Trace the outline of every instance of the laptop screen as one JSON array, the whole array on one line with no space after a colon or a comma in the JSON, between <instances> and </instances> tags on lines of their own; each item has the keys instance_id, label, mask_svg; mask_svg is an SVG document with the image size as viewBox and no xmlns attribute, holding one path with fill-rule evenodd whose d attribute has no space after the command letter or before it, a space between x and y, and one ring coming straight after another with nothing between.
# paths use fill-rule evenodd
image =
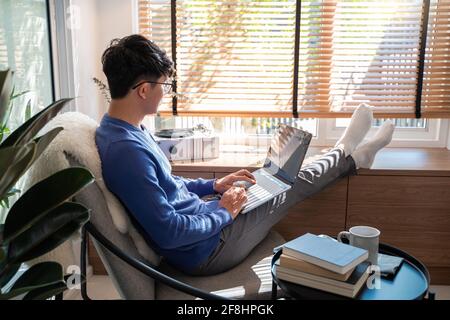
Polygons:
<instances>
[{"instance_id":1,"label":"laptop screen","mask_svg":"<svg viewBox=\"0 0 450 320\"><path fill-rule=\"evenodd\" d=\"M273 137L271 143L265 163L263 167L273 175L278 176L292 183L294 183L302 164L312 137L310 133L296 128L285 125L280 125Z\"/></svg>"}]
</instances>

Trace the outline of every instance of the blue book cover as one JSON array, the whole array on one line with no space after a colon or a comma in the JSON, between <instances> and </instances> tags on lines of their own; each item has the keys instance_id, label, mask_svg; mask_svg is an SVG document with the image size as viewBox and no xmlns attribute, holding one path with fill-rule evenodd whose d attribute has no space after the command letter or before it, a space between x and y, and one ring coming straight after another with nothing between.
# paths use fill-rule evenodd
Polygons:
<instances>
[{"instance_id":1,"label":"blue book cover","mask_svg":"<svg viewBox=\"0 0 450 320\"><path fill-rule=\"evenodd\" d=\"M345 273L355 267L360 263L364 261L368 258L368 251L363 249L325 238L319 237L312 234L308 233L291 241L290 241L283 245L283 253L295 258L312 263L324 268L341 274Z\"/></svg>"}]
</instances>

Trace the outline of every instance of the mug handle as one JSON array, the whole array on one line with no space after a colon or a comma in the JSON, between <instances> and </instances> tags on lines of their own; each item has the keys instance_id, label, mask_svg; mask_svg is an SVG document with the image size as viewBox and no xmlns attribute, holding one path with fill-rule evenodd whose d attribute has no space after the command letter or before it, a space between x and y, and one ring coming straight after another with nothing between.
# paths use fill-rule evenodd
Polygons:
<instances>
[{"instance_id":1,"label":"mug handle","mask_svg":"<svg viewBox=\"0 0 450 320\"><path fill-rule=\"evenodd\" d=\"M340 242L342 242L342 238L345 238L350 241L350 232L346 231L343 231L338 234L337 239Z\"/></svg>"}]
</instances>

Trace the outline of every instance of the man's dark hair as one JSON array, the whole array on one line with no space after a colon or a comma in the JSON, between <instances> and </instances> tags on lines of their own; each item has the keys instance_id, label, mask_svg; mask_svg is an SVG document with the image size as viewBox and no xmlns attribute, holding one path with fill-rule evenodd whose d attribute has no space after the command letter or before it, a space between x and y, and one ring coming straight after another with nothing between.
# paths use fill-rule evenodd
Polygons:
<instances>
[{"instance_id":1,"label":"man's dark hair","mask_svg":"<svg viewBox=\"0 0 450 320\"><path fill-rule=\"evenodd\" d=\"M160 49L157 45L143 36L139 35L131 35L123 38L112 40L109 47L105 51L102 56L103 71L107 78L111 96L112 99L123 98L137 81L144 80L155 81L164 75L171 78L174 74L173 63L169 58L164 50Z\"/></svg>"}]
</instances>

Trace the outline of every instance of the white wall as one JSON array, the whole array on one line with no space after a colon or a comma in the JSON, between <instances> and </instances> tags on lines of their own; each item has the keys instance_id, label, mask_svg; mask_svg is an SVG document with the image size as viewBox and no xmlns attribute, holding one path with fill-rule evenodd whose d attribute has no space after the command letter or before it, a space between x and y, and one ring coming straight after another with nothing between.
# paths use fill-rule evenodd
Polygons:
<instances>
[{"instance_id":1,"label":"white wall","mask_svg":"<svg viewBox=\"0 0 450 320\"><path fill-rule=\"evenodd\" d=\"M106 83L106 79L102 71L101 56L111 40L115 38L119 38L133 33L134 29L133 24L133 11L135 0L71 0L72 15L79 15L79 17L71 17L75 25L72 30L74 65L75 90L77 99L77 110L88 115L94 119L99 121L107 108L107 103L98 88L92 80L94 76Z\"/></svg>"},{"instance_id":2,"label":"white wall","mask_svg":"<svg viewBox=\"0 0 450 320\"><path fill-rule=\"evenodd\" d=\"M134 30L133 25L133 0L97 0L98 6L98 17L100 22L98 31L99 35L99 46L101 53L106 47L113 38L120 38L132 34ZM83 0L87 2L92 0Z\"/></svg>"}]
</instances>

